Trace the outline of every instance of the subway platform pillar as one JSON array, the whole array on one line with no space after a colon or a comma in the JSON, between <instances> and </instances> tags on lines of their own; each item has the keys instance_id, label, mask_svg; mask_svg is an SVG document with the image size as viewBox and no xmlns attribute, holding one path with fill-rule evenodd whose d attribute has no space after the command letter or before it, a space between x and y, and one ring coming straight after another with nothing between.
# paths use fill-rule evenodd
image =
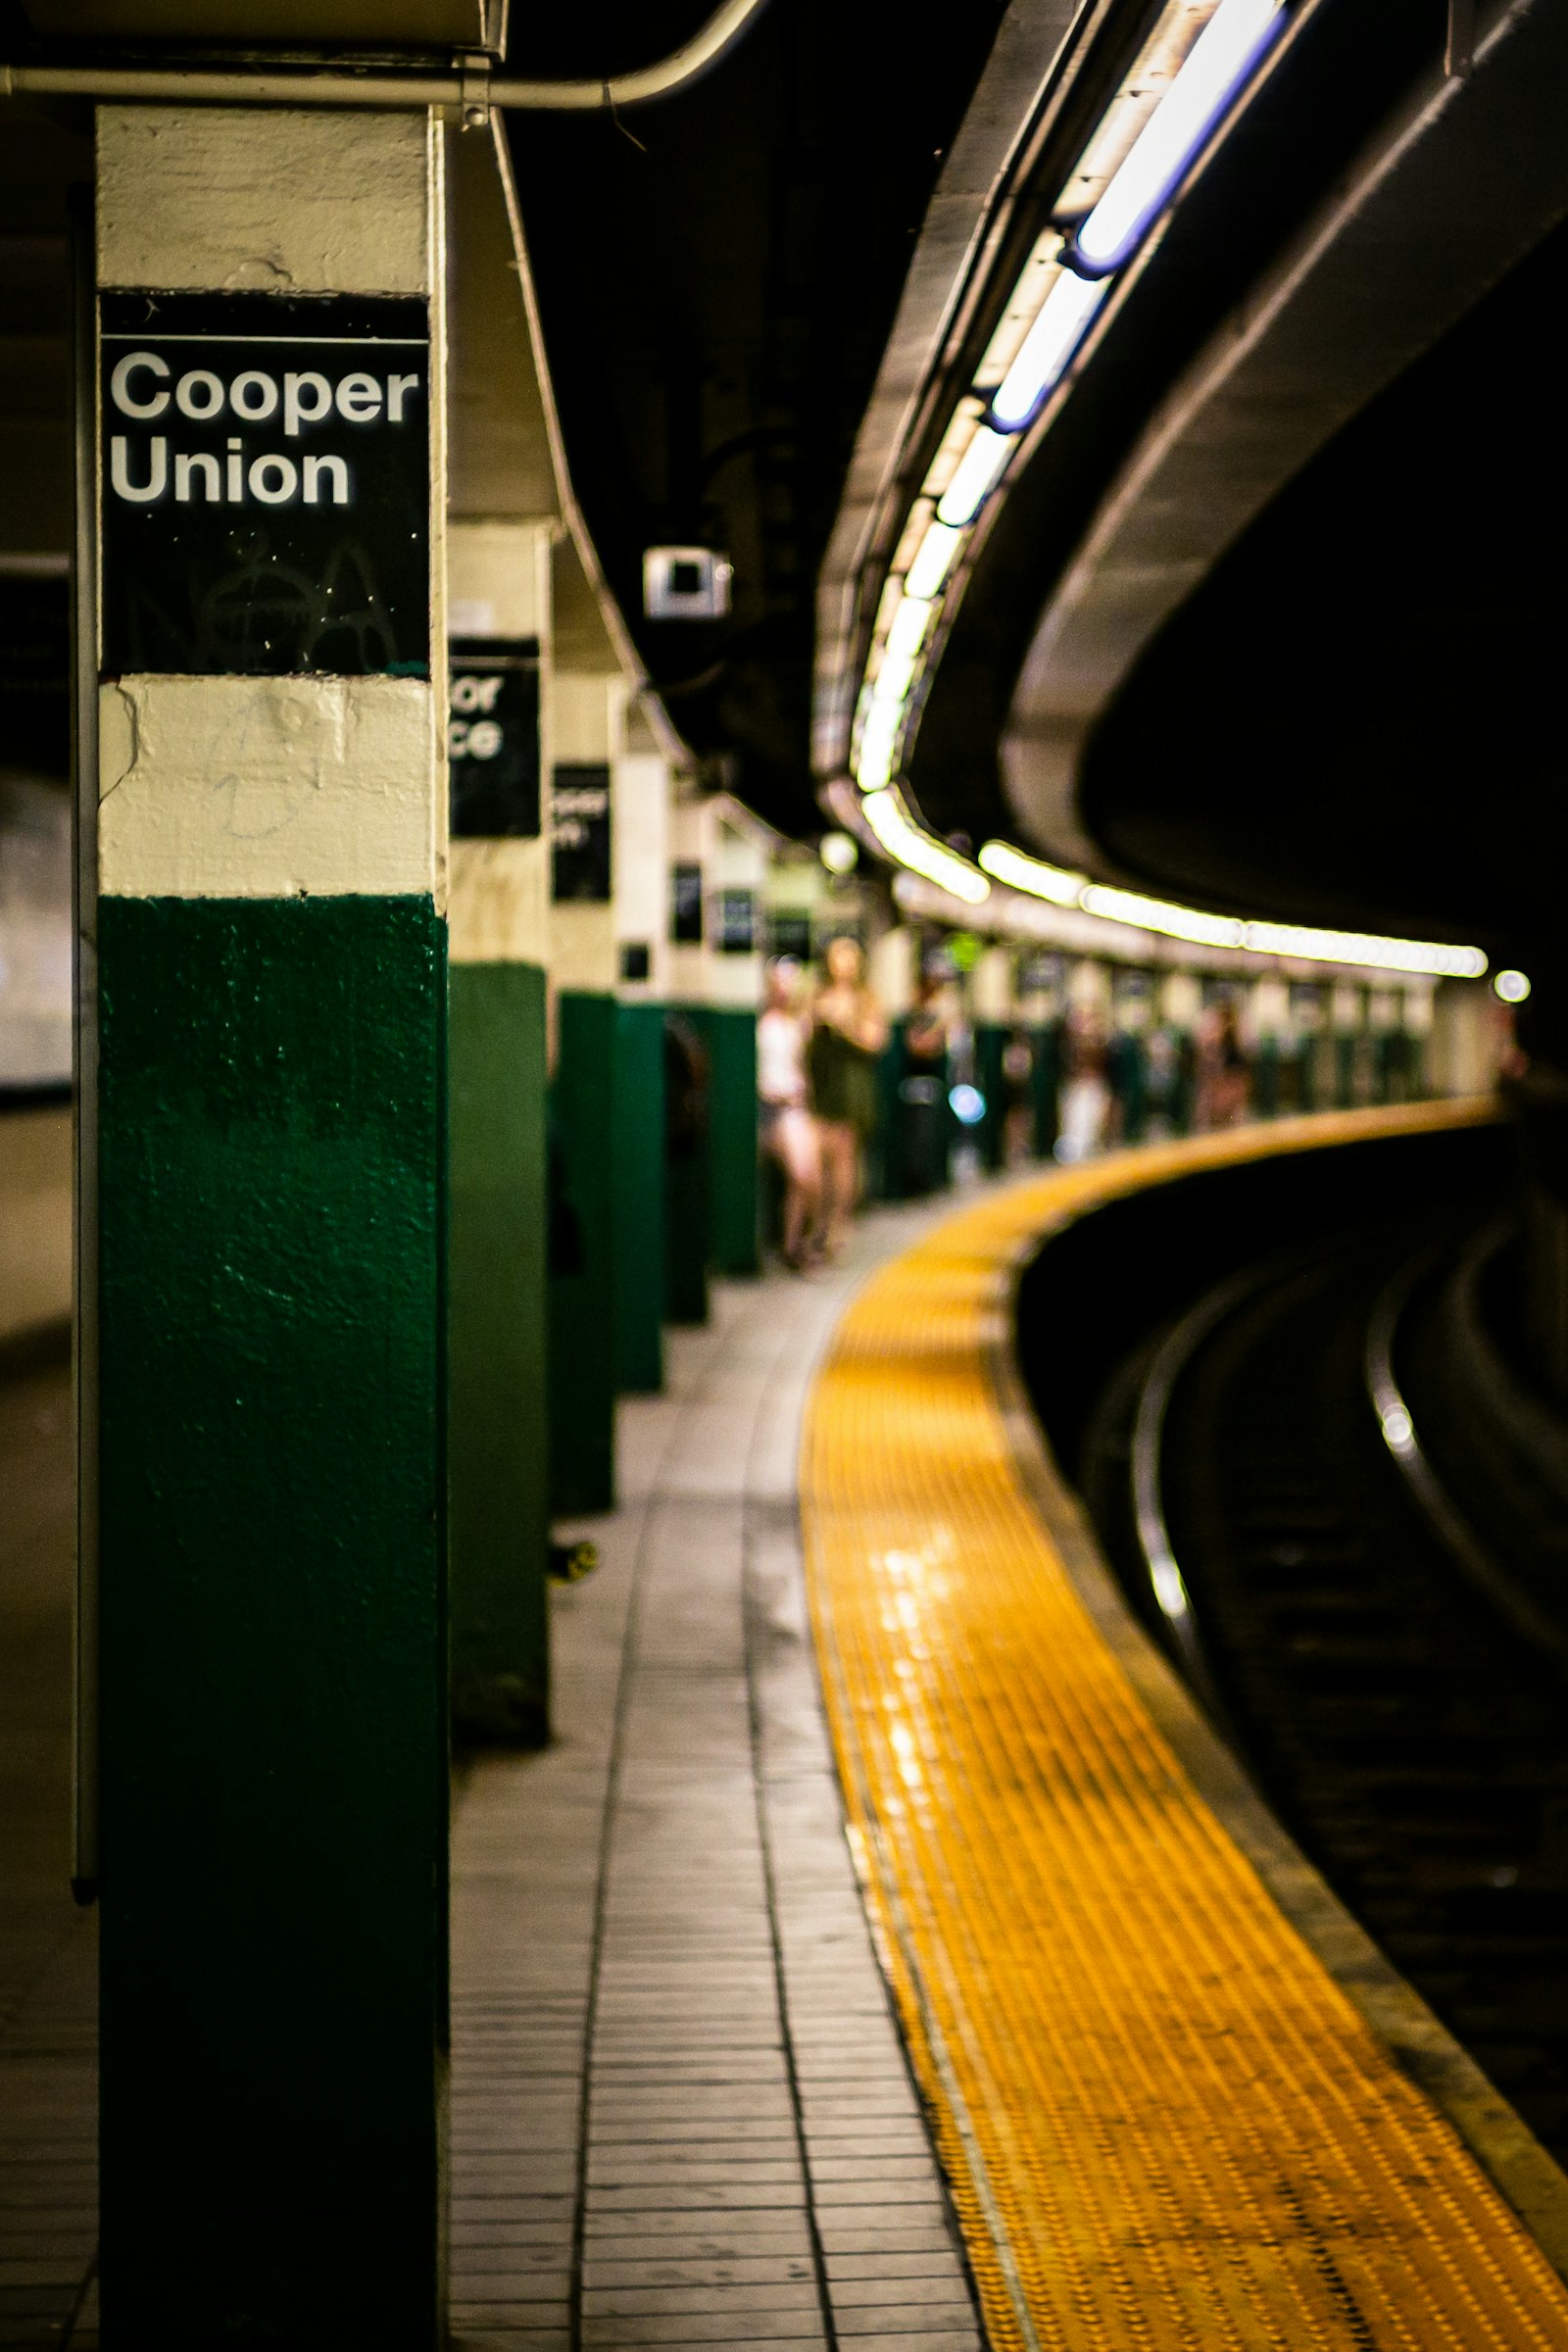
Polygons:
<instances>
[{"instance_id":1,"label":"subway platform pillar","mask_svg":"<svg viewBox=\"0 0 1568 2352\"><path fill-rule=\"evenodd\" d=\"M613 897L617 966L614 1188L617 1386L622 1394L657 1394L663 1386L663 1325L668 1203L665 1080L665 1022L668 994L667 886L670 777L668 762L642 710L634 705L627 713L625 748L614 768Z\"/></svg>"},{"instance_id":2,"label":"subway platform pillar","mask_svg":"<svg viewBox=\"0 0 1568 2352\"><path fill-rule=\"evenodd\" d=\"M613 1508L617 1340L615 1162L617 1048L616 951L612 891L613 766L622 750L627 691L623 677L607 669L567 668L568 660L604 652L600 619L569 544L556 550L552 606L557 617L556 662L546 698L551 765L552 854L551 972L555 989L556 1046L550 1101L555 1163L549 1318L551 1502L557 1516L599 1513Z\"/></svg>"},{"instance_id":3,"label":"subway platform pillar","mask_svg":"<svg viewBox=\"0 0 1568 2352\"><path fill-rule=\"evenodd\" d=\"M706 1047L709 1063L708 1167L704 1195L709 1225L709 1261L713 1271L730 1278L754 1277L760 1269L761 1190L758 1139L756 1028L762 984L761 932L767 865L766 838L758 823L725 795L684 800L674 811L672 883L672 989Z\"/></svg>"},{"instance_id":4,"label":"subway platform pillar","mask_svg":"<svg viewBox=\"0 0 1568 2352\"><path fill-rule=\"evenodd\" d=\"M449 1469L451 1662L454 1731L463 1740L542 1742L549 1730L548 1555L546 1008L549 915L548 848L541 823L540 660L548 640L551 523L455 519L449 524L448 572L453 629L450 732L452 794L449 1046L451 1129Z\"/></svg>"},{"instance_id":5,"label":"subway platform pillar","mask_svg":"<svg viewBox=\"0 0 1568 2352\"><path fill-rule=\"evenodd\" d=\"M441 165L435 125L423 115L123 107L97 116L100 683L95 844L98 956L101 1805L103 2326L108 2346L432 2347L442 2334L447 1823L443 1386L445 881Z\"/></svg>"}]
</instances>

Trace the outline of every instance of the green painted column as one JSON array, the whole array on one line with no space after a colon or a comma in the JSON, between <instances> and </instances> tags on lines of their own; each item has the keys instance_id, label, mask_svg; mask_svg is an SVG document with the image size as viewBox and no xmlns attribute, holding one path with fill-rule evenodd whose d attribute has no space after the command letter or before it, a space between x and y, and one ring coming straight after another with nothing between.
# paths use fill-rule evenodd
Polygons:
<instances>
[{"instance_id":1,"label":"green painted column","mask_svg":"<svg viewBox=\"0 0 1568 2352\"><path fill-rule=\"evenodd\" d=\"M656 1394L663 1383L662 1332L665 1244L663 1007L655 1003L622 1001L616 1004L612 1146L615 1290L614 1318L616 1386L622 1394Z\"/></svg>"},{"instance_id":2,"label":"green painted column","mask_svg":"<svg viewBox=\"0 0 1568 2352\"><path fill-rule=\"evenodd\" d=\"M1032 1148L1036 1160L1053 1160L1059 1130L1059 1094L1061 1075L1061 1021L1054 1020L1036 1027L1031 1033L1031 1081Z\"/></svg>"},{"instance_id":3,"label":"green painted column","mask_svg":"<svg viewBox=\"0 0 1568 2352\"><path fill-rule=\"evenodd\" d=\"M549 1363L550 1489L553 1513L562 1516L586 1516L613 1508L616 1372L614 1139L617 1007L612 994L567 990L557 999L558 1059L550 1099L553 1156L549 1303Z\"/></svg>"},{"instance_id":4,"label":"green painted column","mask_svg":"<svg viewBox=\"0 0 1568 2352\"><path fill-rule=\"evenodd\" d=\"M709 1199L713 1271L728 1277L753 1277L760 1270L757 1072L757 1017L753 1008L710 1004L688 1008L710 1053Z\"/></svg>"},{"instance_id":5,"label":"green painted column","mask_svg":"<svg viewBox=\"0 0 1568 2352\"><path fill-rule=\"evenodd\" d=\"M1006 1085L1004 1064L1010 1029L1000 1022L976 1022L974 1030L975 1082L986 1102L986 1112L977 1136L981 1165L989 1173L999 1173L1005 1163Z\"/></svg>"},{"instance_id":6,"label":"green painted column","mask_svg":"<svg viewBox=\"0 0 1568 2352\"><path fill-rule=\"evenodd\" d=\"M434 2347L444 2336L447 1777L444 1384L446 920L440 531L442 222L439 133L425 116L123 107L98 114L97 220L104 427L122 447L101 469L100 795L82 808L98 870L99 1491L102 2339L109 2347ZM251 390L224 418L235 468L205 459L185 504L133 501L163 435L172 470L203 436L191 419L249 369ZM344 531L383 569L379 622L362 633L309 619L332 601ZM347 433L316 388L374 373L376 417ZM267 407L290 368L314 421L289 440ZM294 493L303 479L354 514L313 520ZM157 397L187 365L209 369L185 407ZM112 370L141 352L118 407Z\"/></svg>"},{"instance_id":7,"label":"green painted column","mask_svg":"<svg viewBox=\"0 0 1568 2352\"><path fill-rule=\"evenodd\" d=\"M451 1190L450 1534L452 1703L459 1737L529 1743L544 1740L549 1730L548 1544L546 1050L545 974L522 962L457 963L452 967L450 993Z\"/></svg>"},{"instance_id":8,"label":"green painted column","mask_svg":"<svg viewBox=\"0 0 1568 2352\"><path fill-rule=\"evenodd\" d=\"M451 1126L449 1458L451 1690L455 1736L466 1742L539 1743L549 1733L548 1175L547 1171L549 853L543 822L539 693L550 623L550 525L449 515L448 578L455 631L449 742L451 786L449 1035ZM460 432L455 443L453 497L476 469L476 454Z\"/></svg>"},{"instance_id":9,"label":"green painted column","mask_svg":"<svg viewBox=\"0 0 1568 2352\"><path fill-rule=\"evenodd\" d=\"M710 1242L709 1100L710 1074L708 1048L690 1014L675 1010L665 1016L666 1143L664 1164L664 1321L681 1327L701 1327L709 1321Z\"/></svg>"}]
</instances>

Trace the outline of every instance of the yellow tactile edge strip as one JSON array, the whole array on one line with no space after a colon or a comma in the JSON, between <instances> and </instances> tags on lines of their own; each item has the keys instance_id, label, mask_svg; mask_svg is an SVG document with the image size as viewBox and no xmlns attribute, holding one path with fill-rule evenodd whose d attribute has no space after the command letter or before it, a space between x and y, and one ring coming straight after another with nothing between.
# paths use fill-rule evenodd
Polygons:
<instances>
[{"instance_id":1,"label":"yellow tactile edge strip","mask_svg":"<svg viewBox=\"0 0 1568 2352\"><path fill-rule=\"evenodd\" d=\"M850 1821L872 1916L963 2227L992 2340L997 2347L1568 2347L1568 2290L1438 2109L1403 2076L1372 2027L1298 1935L1205 1797L1083 1599L1032 1499L988 1365L1006 1273L1030 1239L1115 1193L1221 1161L1485 1116L1472 1104L1332 1116L1149 1151L1013 1187L956 1216L869 1282L847 1311L815 1382L804 1436L801 1498L814 1623Z\"/></svg>"}]
</instances>

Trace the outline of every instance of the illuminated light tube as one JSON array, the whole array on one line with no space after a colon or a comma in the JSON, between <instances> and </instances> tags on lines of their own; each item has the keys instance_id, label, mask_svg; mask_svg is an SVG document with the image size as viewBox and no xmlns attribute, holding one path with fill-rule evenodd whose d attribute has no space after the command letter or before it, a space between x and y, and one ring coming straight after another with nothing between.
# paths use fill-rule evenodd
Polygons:
<instances>
[{"instance_id":1,"label":"illuminated light tube","mask_svg":"<svg viewBox=\"0 0 1568 2352\"><path fill-rule=\"evenodd\" d=\"M1242 945L1251 952L1311 960L1369 966L1437 977L1479 978L1486 972L1488 959L1480 949L1264 921L1248 922Z\"/></svg>"},{"instance_id":2,"label":"illuminated light tube","mask_svg":"<svg viewBox=\"0 0 1568 2352\"><path fill-rule=\"evenodd\" d=\"M956 558L963 536L960 529L934 520L927 528L906 577L905 594L921 601L934 598L941 588Z\"/></svg>"},{"instance_id":3,"label":"illuminated light tube","mask_svg":"<svg viewBox=\"0 0 1568 2352\"><path fill-rule=\"evenodd\" d=\"M1073 239L1071 256L1098 272L1110 272L1126 261L1167 202L1212 131L1282 30L1286 19L1282 0L1221 0L1168 89Z\"/></svg>"},{"instance_id":4,"label":"illuminated light tube","mask_svg":"<svg viewBox=\"0 0 1568 2352\"><path fill-rule=\"evenodd\" d=\"M855 763L856 778L862 792L868 793L883 789L890 779L903 718L902 706L887 704L873 707L862 730Z\"/></svg>"},{"instance_id":5,"label":"illuminated light tube","mask_svg":"<svg viewBox=\"0 0 1568 2352\"><path fill-rule=\"evenodd\" d=\"M1088 882L1078 894L1078 902L1088 912L1200 945L1237 949L1245 945L1246 925L1239 920L1192 909L1111 886Z\"/></svg>"},{"instance_id":6,"label":"illuminated light tube","mask_svg":"<svg viewBox=\"0 0 1568 2352\"><path fill-rule=\"evenodd\" d=\"M890 640L884 651L882 662L873 685L873 705L902 705L907 700L917 666L917 656L913 653L895 653Z\"/></svg>"},{"instance_id":7,"label":"illuminated light tube","mask_svg":"<svg viewBox=\"0 0 1568 2352\"><path fill-rule=\"evenodd\" d=\"M1078 906L1086 877L1033 858L1005 843L994 841L986 843L978 853L978 864L996 881L1062 906Z\"/></svg>"},{"instance_id":8,"label":"illuminated light tube","mask_svg":"<svg viewBox=\"0 0 1568 2352\"><path fill-rule=\"evenodd\" d=\"M982 904L990 896L990 883L975 867L911 822L897 792L890 788L870 794L860 805L872 832L893 860L969 905Z\"/></svg>"},{"instance_id":9,"label":"illuminated light tube","mask_svg":"<svg viewBox=\"0 0 1568 2352\"><path fill-rule=\"evenodd\" d=\"M971 440L936 509L938 522L960 528L972 521L1005 465L1012 446L1010 437L981 424Z\"/></svg>"},{"instance_id":10,"label":"illuminated light tube","mask_svg":"<svg viewBox=\"0 0 1568 2352\"><path fill-rule=\"evenodd\" d=\"M896 658L918 655L936 609L934 600L906 594L896 608L888 632L886 643L887 655Z\"/></svg>"},{"instance_id":11,"label":"illuminated light tube","mask_svg":"<svg viewBox=\"0 0 1568 2352\"><path fill-rule=\"evenodd\" d=\"M1004 431L1015 431L1028 422L1046 393L1058 381L1090 321L1108 291L1104 281L1063 273L1053 288L991 402L991 413Z\"/></svg>"}]
</instances>

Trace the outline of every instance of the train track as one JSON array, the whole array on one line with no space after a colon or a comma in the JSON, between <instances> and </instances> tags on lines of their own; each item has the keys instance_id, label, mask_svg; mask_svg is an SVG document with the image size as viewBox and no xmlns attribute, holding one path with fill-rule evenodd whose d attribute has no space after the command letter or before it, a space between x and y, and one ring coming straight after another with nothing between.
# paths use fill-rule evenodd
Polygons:
<instances>
[{"instance_id":1,"label":"train track","mask_svg":"<svg viewBox=\"0 0 1568 2352\"><path fill-rule=\"evenodd\" d=\"M1559 2161L1568 2160L1568 1634L1549 1607L1512 1577L1427 1457L1401 1378L1401 1349L1426 1350L1431 1296L1451 1262L1457 1235L1384 1221L1246 1269L1130 1359L1107 1393L1086 1447L1084 1494L1127 1590L1254 1776L1267 1800L1349 1909Z\"/></svg>"}]
</instances>

